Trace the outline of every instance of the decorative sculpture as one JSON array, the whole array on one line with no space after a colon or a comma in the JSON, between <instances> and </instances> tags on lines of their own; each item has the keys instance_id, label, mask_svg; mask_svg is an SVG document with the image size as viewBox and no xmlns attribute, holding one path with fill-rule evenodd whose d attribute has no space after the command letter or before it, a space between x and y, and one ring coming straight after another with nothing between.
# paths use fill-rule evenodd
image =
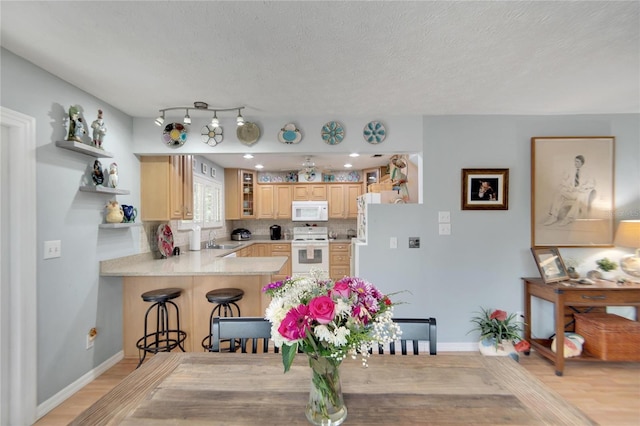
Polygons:
<instances>
[{"instance_id":1,"label":"decorative sculpture","mask_svg":"<svg viewBox=\"0 0 640 426\"><path fill-rule=\"evenodd\" d=\"M93 143L95 147L102 149L102 144L104 136L108 130L104 124L103 115L103 111L99 108L97 119L92 122L91 127L93 130Z\"/></svg>"},{"instance_id":2,"label":"decorative sculpture","mask_svg":"<svg viewBox=\"0 0 640 426\"><path fill-rule=\"evenodd\" d=\"M109 171L108 186L112 188L116 188L118 184L118 170L117 165L115 162L110 164Z\"/></svg>"},{"instance_id":3,"label":"decorative sculpture","mask_svg":"<svg viewBox=\"0 0 640 426\"><path fill-rule=\"evenodd\" d=\"M79 110L77 106L71 106L68 111L69 119L69 126L67 138L66 140L73 141L82 142L82 137L86 132L82 118L79 115Z\"/></svg>"}]
</instances>

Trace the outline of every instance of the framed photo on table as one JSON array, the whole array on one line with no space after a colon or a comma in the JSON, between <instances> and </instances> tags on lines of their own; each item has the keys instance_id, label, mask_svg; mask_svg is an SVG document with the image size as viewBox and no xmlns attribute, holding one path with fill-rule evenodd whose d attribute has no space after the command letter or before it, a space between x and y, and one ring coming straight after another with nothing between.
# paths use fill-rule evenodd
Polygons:
<instances>
[{"instance_id":1,"label":"framed photo on table","mask_svg":"<svg viewBox=\"0 0 640 426\"><path fill-rule=\"evenodd\" d=\"M532 253L543 280L546 284L560 281L569 280L569 277L565 265L557 248L553 247L549 247L547 248L531 248Z\"/></svg>"},{"instance_id":2,"label":"framed photo on table","mask_svg":"<svg viewBox=\"0 0 640 426\"><path fill-rule=\"evenodd\" d=\"M508 210L508 193L509 169L462 169L462 210Z\"/></svg>"},{"instance_id":3,"label":"framed photo on table","mask_svg":"<svg viewBox=\"0 0 640 426\"><path fill-rule=\"evenodd\" d=\"M532 247L612 247L614 220L614 137L606 136L592 137L532 137L531 142L531 233Z\"/></svg>"}]
</instances>

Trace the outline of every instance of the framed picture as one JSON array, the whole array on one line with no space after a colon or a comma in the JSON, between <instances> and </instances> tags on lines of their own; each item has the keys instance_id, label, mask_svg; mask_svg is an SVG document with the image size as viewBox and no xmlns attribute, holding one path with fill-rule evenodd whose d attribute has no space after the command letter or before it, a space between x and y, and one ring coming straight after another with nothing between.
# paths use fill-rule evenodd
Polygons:
<instances>
[{"instance_id":1,"label":"framed picture","mask_svg":"<svg viewBox=\"0 0 640 426\"><path fill-rule=\"evenodd\" d=\"M212 167L211 168L211 177L214 178L216 177L216 169Z\"/></svg>"},{"instance_id":2,"label":"framed picture","mask_svg":"<svg viewBox=\"0 0 640 426\"><path fill-rule=\"evenodd\" d=\"M508 210L508 191L509 169L462 169L462 210Z\"/></svg>"},{"instance_id":3,"label":"framed picture","mask_svg":"<svg viewBox=\"0 0 640 426\"><path fill-rule=\"evenodd\" d=\"M614 216L614 137L532 137L531 142L531 230L533 247L608 247L613 245Z\"/></svg>"},{"instance_id":4,"label":"framed picture","mask_svg":"<svg viewBox=\"0 0 640 426\"><path fill-rule=\"evenodd\" d=\"M533 248L532 246L531 250L540 273L543 280L546 284L560 281L569 280L569 277L565 266L558 249L554 247L540 248Z\"/></svg>"},{"instance_id":5,"label":"framed picture","mask_svg":"<svg viewBox=\"0 0 640 426\"><path fill-rule=\"evenodd\" d=\"M201 170L203 174L207 174L208 169L207 164L203 163L201 165Z\"/></svg>"}]
</instances>

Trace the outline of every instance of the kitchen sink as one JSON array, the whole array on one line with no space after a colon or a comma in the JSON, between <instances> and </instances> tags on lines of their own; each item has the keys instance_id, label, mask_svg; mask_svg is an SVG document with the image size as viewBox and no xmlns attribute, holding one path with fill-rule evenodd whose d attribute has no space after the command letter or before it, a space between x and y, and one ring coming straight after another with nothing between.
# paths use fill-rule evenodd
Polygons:
<instances>
[{"instance_id":1,"label":"kitchen sink","mask_svg":"<svg viewBox=\"0 0 640 426\"><path fill-rule=\"evenodd\" d=\"M209 248L214 249L233 249L238 247L241 245L238 243L232 243L230 244L215 244L209 247Z\"/></svg>"}]
</instances>

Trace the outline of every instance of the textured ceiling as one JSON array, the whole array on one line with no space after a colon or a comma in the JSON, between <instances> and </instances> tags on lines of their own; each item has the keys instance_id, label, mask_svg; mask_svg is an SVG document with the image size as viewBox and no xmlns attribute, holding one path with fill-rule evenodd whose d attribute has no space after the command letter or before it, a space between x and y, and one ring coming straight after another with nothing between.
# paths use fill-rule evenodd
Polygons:
<instances>
[{"instance_id":1,"label":"textured ceiling","mask_svg":"<svg viewBox=\"0 0 640 426\"><path fill-rule=\"evenodd\" d=\"M520 114L633 113L640 112L640 2L269 2L168 2L152 1L16 2L0 1L2 46L134 117L154 117L160 108L202 100L215 107L246 105L245 115L345 115Z\"/></svg>"}]
</instances>

